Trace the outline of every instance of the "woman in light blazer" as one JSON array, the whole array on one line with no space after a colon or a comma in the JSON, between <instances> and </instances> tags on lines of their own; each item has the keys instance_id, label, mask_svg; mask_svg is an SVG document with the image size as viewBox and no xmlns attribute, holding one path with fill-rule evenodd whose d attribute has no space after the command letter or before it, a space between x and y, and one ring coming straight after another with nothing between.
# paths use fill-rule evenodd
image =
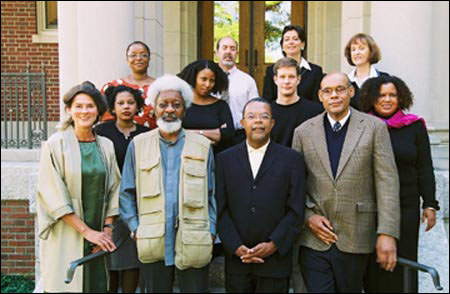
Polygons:
<instances>
[{"instance_id":1,"label":"woman in light blazer","mask_svg":"<svg viewBox=\"0 0 450 294\"><path fill-rule=\"evenodd\" d=\"M112 233L114 216L118 214L118 198L120 175L116 162L113 144L109 139L94 135L93 126L106 109L104 98L91 82L85 82L74 87L63 98L69 118L60 125L59 130L42 146L37 194L41 271L45 292L81 292L106 293L108 289L105 258L100 258L86 264L76 271L72 283L68 284L64 283L66 269L71 261L101 250L113 252L116 248L112 240Z\"/></svg>"}]
</instances>

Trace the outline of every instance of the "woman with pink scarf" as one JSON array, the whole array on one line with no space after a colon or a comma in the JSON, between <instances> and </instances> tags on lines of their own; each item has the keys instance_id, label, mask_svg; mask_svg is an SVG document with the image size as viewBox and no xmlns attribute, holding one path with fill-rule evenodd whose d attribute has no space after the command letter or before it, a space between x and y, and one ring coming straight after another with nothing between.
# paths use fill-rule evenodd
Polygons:
<instances>
[{"instance_id":1,"label":"woman with pink scarf","mask_svg":"<svg viewBox=\"0 0 450 294\"><path fill-rule=\"evenodd\" d=\"M392 76L381 76L376 78L372 78L365 82L360 92L360 109L378 117L386 123L389 131L400 180L401 226L400 239L398 243L398 256L417 261L418 240L420 220L427 223L426 231L430 230L435 224L436 218L435 214L439 207L435 197L435 181L431 156L429 139L424 119L412 114L404 113L413 105L413 95L405 83L399 78ZM367 271L365 281L365 293L403 293L403 268L398 266L391 272L383 271L376 262L376 256L373 256ZM420 217L420 199L424 200L422 217ZM417 293L417 274L415 275L414 285Z\"/></svg>"}]
</instances>

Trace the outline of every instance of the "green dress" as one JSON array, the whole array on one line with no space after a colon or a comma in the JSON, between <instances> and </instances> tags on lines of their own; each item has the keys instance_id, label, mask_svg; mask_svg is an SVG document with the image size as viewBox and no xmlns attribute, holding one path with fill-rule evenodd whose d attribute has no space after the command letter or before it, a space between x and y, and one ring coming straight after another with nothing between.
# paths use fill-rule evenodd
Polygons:
<instances>
[{"instance_id":1,"label":"green dress","mask_svg":"<svg viewBox=\"0 0 450 294\"><path fill-rule=\"evenodd\" d=\"M84 222L92 229L98 231L103 231L102 215L104 201L103 201L105 189L106 172L105 167L101 158L99 149L96 142L80 142L80 147L82 162L82 201L84 216ZM83 284L83 293L107 293L107 282L106 263L105 258L97 258L84 265ZM84 256L89 255L94 247L90 242L84 239Z\"/></svg>"}]
</instances>

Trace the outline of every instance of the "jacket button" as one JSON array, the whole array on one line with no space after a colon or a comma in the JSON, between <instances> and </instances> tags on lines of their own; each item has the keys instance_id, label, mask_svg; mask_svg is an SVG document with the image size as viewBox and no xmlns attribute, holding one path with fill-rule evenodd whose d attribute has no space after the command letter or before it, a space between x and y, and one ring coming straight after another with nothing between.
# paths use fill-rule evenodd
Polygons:
<instances>
[{"instance_id":1,"label":"jacket button","mask_svg":"<svg viewBox=\"0 0 450 294\"><path fill-rule=\"evenodd\" d=\"M256 212L256 208L254 207L252 207L251 210L251 212L255 213Z\"/></svg>"},{"instance_id":2,"label":"jacket button","mask_svg":"<svg viewBox=\"0 0 450 294\"><path fill-rule=\"evenodd\" d=\"M256 189L256 185L255 184L252 188L254 191Z\"/></svg>"}]
</instances>

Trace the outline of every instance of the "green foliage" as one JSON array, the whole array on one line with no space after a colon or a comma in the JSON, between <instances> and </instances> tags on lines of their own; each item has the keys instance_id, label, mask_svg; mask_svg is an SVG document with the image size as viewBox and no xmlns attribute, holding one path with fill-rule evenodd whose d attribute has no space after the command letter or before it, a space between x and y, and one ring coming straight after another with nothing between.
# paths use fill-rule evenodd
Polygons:
<instances>
[{"instance_id":1,"label":"green foliage","mask_svg":"<svg viewBox=\"0 0 450 294\"><path fill-rule=\"evenodd\" d=\"M220 1L215 1L214 8L214 44L216 44L219 39L226 36L232 36L235 40L239 40L239 21L238 17L239 9L239 2L232 3L234 2Z\"/></svg>"},{"instance_id":2,"label":"green foliage","mask_svg":"<svg viewBox=\"0 0 450 294\"><path fill-rule=\"evenodd\" d=\"M1 293L32 293L35 287L35 283L33 279L31 277L23 276L9 276L1 274Z\"/></svg>"}]
</instances>

